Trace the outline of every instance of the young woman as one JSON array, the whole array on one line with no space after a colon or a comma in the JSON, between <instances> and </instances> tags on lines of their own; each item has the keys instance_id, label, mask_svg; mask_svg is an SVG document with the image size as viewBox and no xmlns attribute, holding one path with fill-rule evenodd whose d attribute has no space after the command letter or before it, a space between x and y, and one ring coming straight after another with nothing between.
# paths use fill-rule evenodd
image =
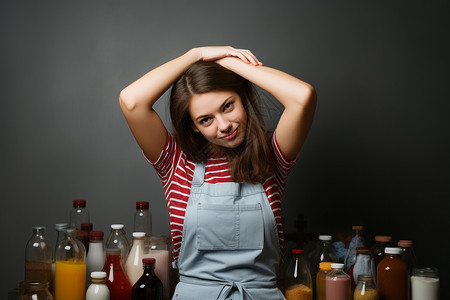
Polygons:
<instances>
[{"instance_id":1,"label":"young woman","mask_svg":"<svg viewBox=\"0 0 450 300\"><path fill-rule=\"evenodd\" d=\"M192 49L183 55L151 71L123 90L120 95L120 104L132 132L147 158L155 168L162 181L170 216L174 264L179 269L180 281L176 288L173 299L285 299L276 286L276 272L282 256L283 234L281 219L281 199L285 183L310 129L316 105L316 95L314 89L308 84L283 72L264 66L249 50L237 49L230 47L202 47ZM270 137L265 128L253 84L257 85L270 93L285 107L274 133ZM154 103L171 87L170 105L173 133L168 133L163 123L153 108Z\"/></svg>"}]
</instances>

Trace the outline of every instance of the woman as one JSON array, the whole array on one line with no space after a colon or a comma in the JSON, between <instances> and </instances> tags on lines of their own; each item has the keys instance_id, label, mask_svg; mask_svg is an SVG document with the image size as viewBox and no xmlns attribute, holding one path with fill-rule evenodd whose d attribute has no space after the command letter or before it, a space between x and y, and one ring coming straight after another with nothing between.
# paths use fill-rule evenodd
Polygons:
<instances>
[{"instance_id":1,"label":"woman","mask_svg":"<svg viewBox=\"0 0 450 300\"><path fill-rule=\"evenodd\" d=\"M276 286L276 271L282 256L283 238L281 219L281 199L286 179L306 138L312 122L316 104L315 90L308 84L281 71L266 67L249 51L230 47L201 47L192 49L183 55L151 71L123 90L120 95L120 104L132 132L147 158L155 168L162 181L169 210L172 240L174 248L173 256L180 275L180 282L176 288L173 299L285 299ZM272 138L267 135L251 82L272 94L285 107ZM171 85L170 109L174 134L169 134L160 118L153 109L153 105Z\"/></svg>"}]
</instances>

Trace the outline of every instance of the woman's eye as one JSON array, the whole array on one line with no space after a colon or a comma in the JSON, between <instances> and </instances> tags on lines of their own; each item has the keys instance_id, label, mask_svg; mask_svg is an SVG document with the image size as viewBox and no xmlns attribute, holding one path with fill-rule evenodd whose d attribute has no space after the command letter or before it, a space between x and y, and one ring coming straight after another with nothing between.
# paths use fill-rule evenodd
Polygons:
<instances>
[{"instance_id":1,"label":"woman's eye","mask_svg":"<svg viewBox=\"0 0 450 300\"><path fill-rule=\"evenodd\" d=\"M227 110L231 108L233 103L232 102L228 102L224 107L224 110Z\"/></svg>"},{"instance_id":2,"label":"woman's eye","mask_svg":"<svg viewBox=\"0 0 450 300\"><path fill-rule=\"evenodd\" d=\"M207 125L211 120L211 118L204 118L200 120L200 124L205 125Z\"/></svg>"}]
</instances>

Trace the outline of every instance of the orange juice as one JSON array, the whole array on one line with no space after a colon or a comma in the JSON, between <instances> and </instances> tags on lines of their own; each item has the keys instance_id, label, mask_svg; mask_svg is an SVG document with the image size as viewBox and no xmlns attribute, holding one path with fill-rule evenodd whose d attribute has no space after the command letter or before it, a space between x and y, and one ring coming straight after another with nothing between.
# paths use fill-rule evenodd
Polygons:
<instances>
[{"instance_id":1,"label":"orange juice","mask_svg":"<svg viewBox=\"0 0 450 300\"><path fill-rule=\"evenodd\" d=\"M85 298L86 265L84 261L82 262L74 262L69 260L67 261L56 261L55 274L55 299L66 300L84 300Z\"/></svg>"}]
</instances>

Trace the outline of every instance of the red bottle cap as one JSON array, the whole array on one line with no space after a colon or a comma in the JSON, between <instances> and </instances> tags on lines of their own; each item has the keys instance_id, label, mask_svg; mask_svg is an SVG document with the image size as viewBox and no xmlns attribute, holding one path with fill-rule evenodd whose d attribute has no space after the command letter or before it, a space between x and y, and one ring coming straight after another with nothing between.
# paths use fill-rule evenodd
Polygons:
<instances>
[{"instance_id":1,"label":"red bottle cap","mask_svg":"<svg viewBox=\"0 0 450 300\"><path fill-rule=\"evenodd\" d=\"M86 206L86 200L73 200L73 207L76 208L85 208Z\"/></svg>"},{"instance_id":2,"label":"red bottle cap","mask_svg":"<svg viewBox=\"0 0 450 300\"><path fill-rule=\"evenodd\" d=\"M87 231L92 231L93 227L93 223L92 223L86 222L88 223L81 223L81 229Z\"/></svg>"},{"instance_id":3,"label":"red bottle cap","mask_svg":"<svg viewBox=\"0 0 450 300\"><path fill-rule=\"evenodd\" d=\"M391 236L387 236L377 235L379 236L375 236L375 241L382 242L389 242L393 239L392 238Z\"/></svg>"},{"instance_id":4,"label":"red bottle cap","mask_svg":"<svg viewBox=\"0 0 450 300\"><path fill-rule=\"evenodd\" d=\"M93 240L103 240L104 232L102 231L91 231L90 234L90 239Z\"/></svg>"},{"instance_id":5,"label":"red bottle cap","mask_svg":"<svg viewBox=\"0 0 450 300\"><path fill-rule=\"evenodd\" d=\"M304 253L304 249L292 249L292 254L303 254Z\"/></svg>"},{"instance_id":6,"label":"red bottle cap","mask_svg":"<svg viewBox=\"0 0 450 300\"><path fill-rule=\"evenodd\" d=\"M143 264L155 264L156 261L155 258L143 258L142 260Z\"/></svg>"},{"instance_id":7,"label":"red bottle cap","mask_svg":"<svg viewBox=\"0 0 450 300\"><path fill-rule=\"evenodd\" d=\"M136 202L136 209L149 209L149 202L143 201L140 201Z\"/></svg>"},{"instance_id":8,"label":"red bottle cap","mask_svg":"<svg viewBox=\"0 0 450 300\"><path fill-rule=\"evenodd\" d=\"M413 246L413 241L411 240L399 240L398 242L398 246L402 247L406 247L408 248Z\"/></svg>"}]
</instances>

